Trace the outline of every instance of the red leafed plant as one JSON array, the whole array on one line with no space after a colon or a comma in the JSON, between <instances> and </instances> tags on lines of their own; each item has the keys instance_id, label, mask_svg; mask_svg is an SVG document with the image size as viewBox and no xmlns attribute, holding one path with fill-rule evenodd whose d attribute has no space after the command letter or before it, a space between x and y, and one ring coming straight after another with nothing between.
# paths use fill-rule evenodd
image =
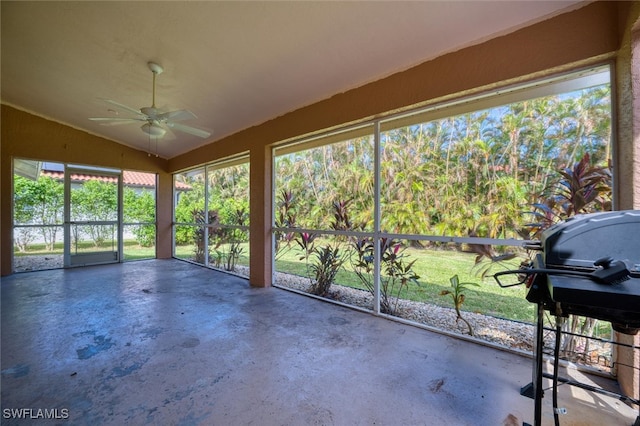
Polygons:
<instances>
[{"instance_id":1,"label":"red leafed plant","mask_svg":"<svg viewBox=\"0 0 640 426\"><path fill-rule=\"evenodd\" d=\"M535 222L527 225L535 231L533 237L539 237L541 232L554 224L576 215L598 211L607 211L611 209L611 173L609 168L591 165L589 153L586 153L581 160L570 167L559 170L560 178L556 183L551 185L547 190L548 195L539 203L533 205L535 210L531 212L534 216Z\"/></svg>"}]
</instances>

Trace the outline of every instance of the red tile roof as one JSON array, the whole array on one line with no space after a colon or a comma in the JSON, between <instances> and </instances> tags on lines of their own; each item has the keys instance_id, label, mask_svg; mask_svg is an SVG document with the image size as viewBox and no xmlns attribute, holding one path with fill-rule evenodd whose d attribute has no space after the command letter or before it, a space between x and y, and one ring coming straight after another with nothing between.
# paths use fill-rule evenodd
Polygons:
<instances>
[{"instance_id":1,"label":"red tile roof","mask_svg":"<svg viewBox=\"0 0 640 426\"><path fill-rule=\"evenodd\" d=\"M123 180L124 184L134 184L142 186L155 187L156 183L156 174L138 172L130 171L123 171Z\"/></svg>"},{"instance_id":2,"label":"red tile roof","mask_svg":"<svg viewBox=\"0 0 640 426\"><path fill-rule=\"evenodd\" d=\"M123 181L124 185L152 188L156 187L156 175L151 173L138 172L125 170L123 173ZM73 173L71 176L71 181L86 181L92 179L97 179L104 182L116 182L116 178L107 176L99 176ZM46 170L42 170L42 175L50 177L57 180L64 180L64 172ZM175 184L177 190L191 190L190 186L184 183L176 181Z\"/></svg>"}]
</instances>

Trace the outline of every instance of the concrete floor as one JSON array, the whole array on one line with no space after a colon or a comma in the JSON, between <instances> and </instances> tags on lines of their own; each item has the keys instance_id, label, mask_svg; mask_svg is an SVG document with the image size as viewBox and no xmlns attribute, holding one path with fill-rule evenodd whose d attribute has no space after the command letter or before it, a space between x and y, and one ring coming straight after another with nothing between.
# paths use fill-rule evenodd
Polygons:
<instances>
[{"instance_id":1,"label":"concrete floor","mask_svg":"<svg viewBox=\"0 0 640 426\"><path fill-rule=\"evenodd\" d=\"M32 408L31 416L38 416L38 409L56 410L59 420L36 424L62 424L265 425L519 425L533 422L533 400L519 395L520 387L531 381L531 359L441 335L276 288L266 289L249 288L246 280L176 260L154 260L95 267L16 274L2 279L1 395L3 424L27 424L7 417L7 409ZM561 404L569 411L560 424L632 425L637 412L612 398L590 394L574 402L575 390L561 386ZM550 394L545 400L545 424L551 424Z\"/></svg>"}]
</instances>

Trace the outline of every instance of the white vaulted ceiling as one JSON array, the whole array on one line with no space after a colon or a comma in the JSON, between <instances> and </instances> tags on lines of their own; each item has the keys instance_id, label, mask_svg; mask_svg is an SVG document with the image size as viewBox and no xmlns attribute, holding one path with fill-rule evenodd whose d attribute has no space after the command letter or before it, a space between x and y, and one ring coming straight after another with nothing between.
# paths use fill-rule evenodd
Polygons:
<instances>
[{"instance_id":1,"label":"white vaulted ceiling","mask_svg":"<svg viewBox=\"0 0 640 426\"><path fill-rule=\"evenodd\" d=\"M4 103L141 150L148 149L148 138L137 124L106 127L87 118L114 115L104 98L137 108L151 105L152 75L147 66L148 61L158 62L165 70L157 79L156 105L164 110L187 109L195 113L198 119L183 123L214 131L207 140L179 132L158 142L158 151L163 158L170 158L294 110L448 53L524 27L585 4L577 1L345 1L251 2L237 1L39 2L2 0L1 5L1 98Z\"/></svg>"}]
</instances>

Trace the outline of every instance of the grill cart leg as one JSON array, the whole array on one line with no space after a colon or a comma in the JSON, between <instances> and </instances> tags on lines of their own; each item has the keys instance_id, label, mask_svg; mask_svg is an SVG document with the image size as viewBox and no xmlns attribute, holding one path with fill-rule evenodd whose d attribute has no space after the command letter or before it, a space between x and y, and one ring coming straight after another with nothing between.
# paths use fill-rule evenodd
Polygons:
<instances>
[{"instance_id":1,"label":"grill cart leg","mask_svg":"<svg viewBox=\"0 0 640 426\"><path fill-rule=\"evenodd\" d=\"M535 355L532 382L521 388L520 394L527 397L534 399L534 426L541 426L543 389L542 383L543 379L543 362L544 314L543 302L537 303L537 310L536 333L534 351ZM532 426L527 423L523 423L523 426Z\"/></svg>"}]
</instances>

